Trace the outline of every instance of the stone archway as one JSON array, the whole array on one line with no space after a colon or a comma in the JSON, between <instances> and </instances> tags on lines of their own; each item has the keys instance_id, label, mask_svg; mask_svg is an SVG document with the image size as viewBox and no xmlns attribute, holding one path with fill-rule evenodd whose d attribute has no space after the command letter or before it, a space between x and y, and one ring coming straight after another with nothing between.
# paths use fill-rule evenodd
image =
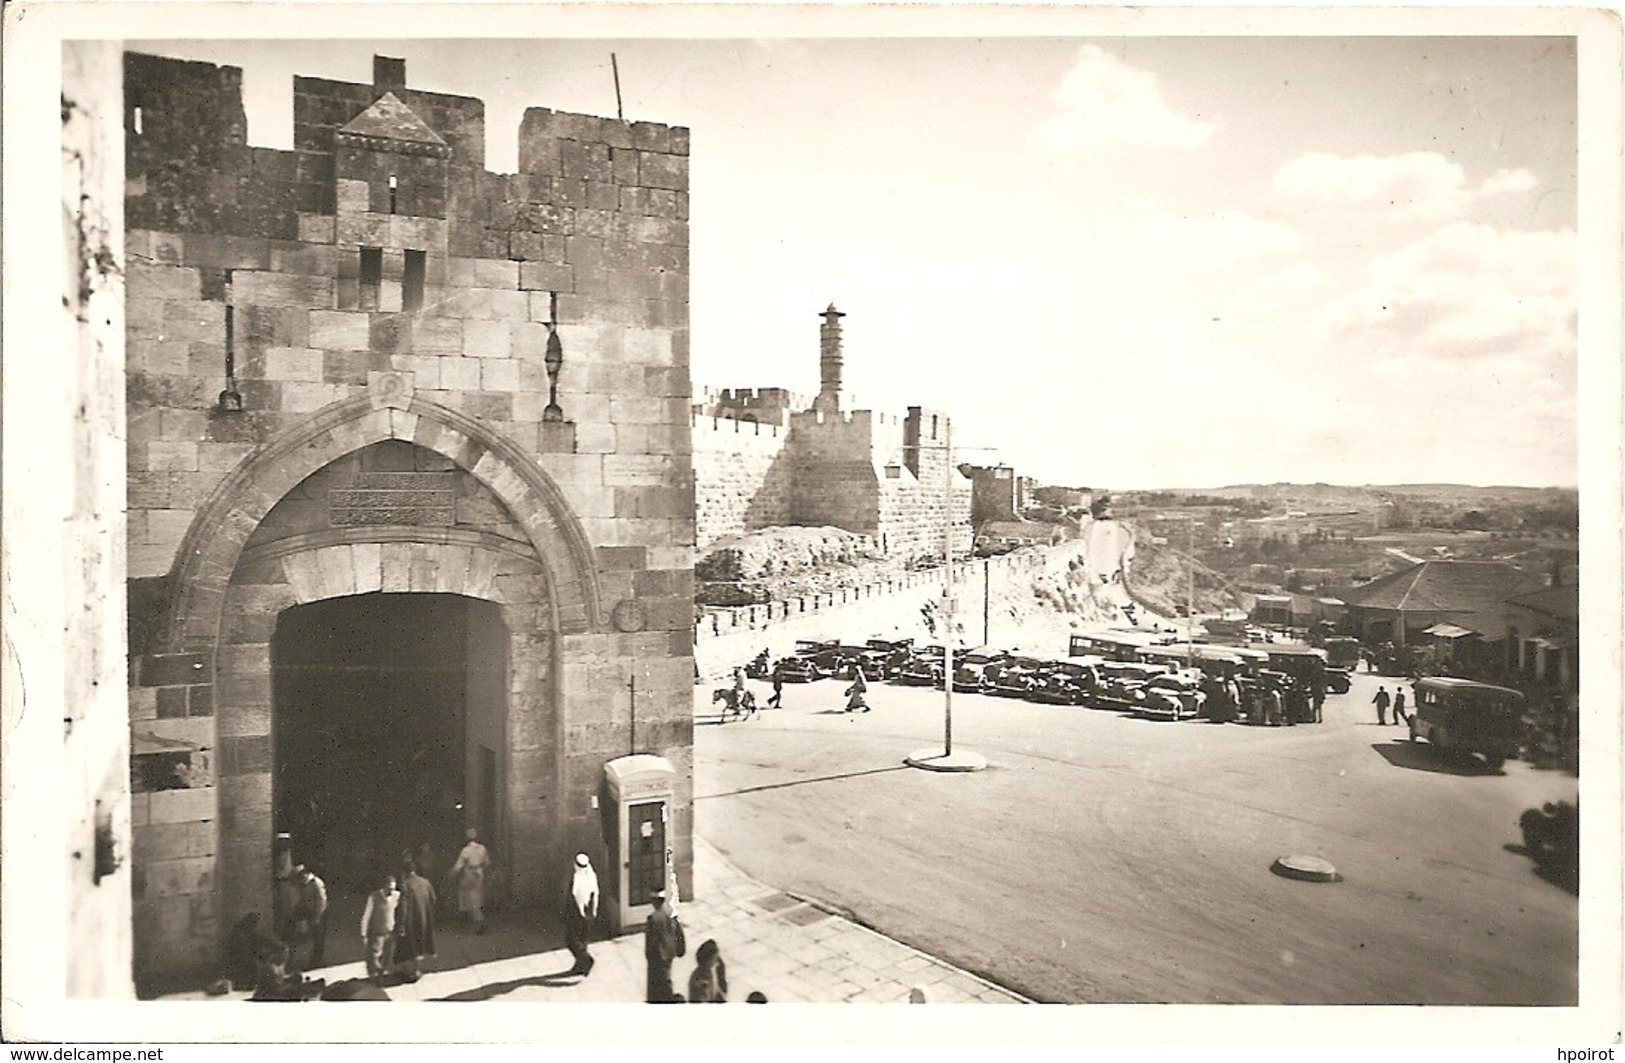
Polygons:
<instances>
[{"instance_id":1,"label":"stone archway","mask_svg":"<svg viewBox=\"0 0 1625 1063\"><path fill-rule=\"evenodd\" d=\"M264 623L292 605L375 592L455 594L498 604L506 632L508 706L501 743L503 845L523 858L508 861L516 900L531 900L543 877L526 854L542 854L555 831L565 754L560 709L560 637L601 632L604 622L593 549L561 490L530 456L480 422L412 394L408 374L375 374L369 394L329 406L258 449L213 490L185 537L173 575L175 596L164 635L152 652L135 662L134 684L159 687L185 716L214 716L213 749L201 753L201 771L168 814L203 831L191 845L186 881L162 885L177 913L188 896L189 947L209 951L241 913L267 909L273 818L270 634ZM442 527L336 528L248 549L257 527L288 492L333 462L387 440L410 443L444 457L490 492L522 532L520 540ZM169 934L160 917L147 933Z\"/></svg>"},{"instance_id":2,"label":"stone archway","mask_svg":"<svg viewBox=\"0 0 1625 1063\"><path fill-rule=\"evenodd\" d=\"M173 654L210 650L217 638L227 582L248 539L269 510L297 484L330 462L375 442L392 439L413 443L443 455L486 484L524 529L544 567L556 613L550 629L566 634L599 631L604 621L591 544L561 491L548 475L518 447L465 414L414 395L403 374L374 373L367 395L330 405L264 446L221 481L201 508L181 545L175 576L176 596L167 630L166 649Z\"/></svg>"}]
</instances>

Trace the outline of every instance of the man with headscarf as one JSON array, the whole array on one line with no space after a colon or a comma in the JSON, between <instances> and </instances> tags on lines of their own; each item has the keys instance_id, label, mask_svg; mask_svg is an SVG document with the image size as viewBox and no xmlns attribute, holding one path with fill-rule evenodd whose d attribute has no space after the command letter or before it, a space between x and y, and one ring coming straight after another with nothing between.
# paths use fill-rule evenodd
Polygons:
<instances>
[{"instance_id":1,"label":"man with headscarf","mask_svg":"<svg viewBox=\"0 0 1625 1063\"><path fill-rule=\"evenodd\" d=\"M647 919L645 929L645 950L647 967L646 1002L660 1004L681 1002L672 985L671 968L674 960L686 954L686 944L682 927L675 914L668 909L666 891L658 888L652 892L653 909Z\"/></svg>"},{"instance_id":2,"label":"man with headscarf","mask_svg":"<svg viewBox=\"0 0 1625 1063\"><path fill-rule=\"evenodd\" d=\"M592 926L598 917L599 887L597 877L587 854L577 853L571 884L566 900L564 913L566 944L575 960L570 974L589 975L595 962L588 949Z\"/></svg>"},{"instance_id":3,"label":"man with headscarf","mask_svg":"<svg viewBox=\"0 0 1625 1063\"><path fill-rule=\"evenodd\" d=\"M450 871L450 875L457 887L459 913L466 913L473 922L476 934L483 934L485 930L484 904L485 900L485 881L490 862L488 850L477 839L477 830L471 827L466 830L467 841Z\"/></svg>"}]
</instances>

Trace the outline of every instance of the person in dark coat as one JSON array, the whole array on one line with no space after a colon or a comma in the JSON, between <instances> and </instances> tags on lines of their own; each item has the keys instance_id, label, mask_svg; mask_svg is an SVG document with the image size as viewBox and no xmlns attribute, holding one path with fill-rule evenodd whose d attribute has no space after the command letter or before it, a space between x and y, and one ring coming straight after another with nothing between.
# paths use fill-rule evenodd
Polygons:
<instances>
[{"instance_id":1,"label":"person in dark coat","mask_svg":"<svg viewBox=\"0 0 1625 1063\"><path fill-rule=\"evenodd\" d=\"M853 682L846 690L848 701L846 708L847 712L867 712L871 711L865 700L867 685L861 666L855 670Z\"/></svg>"},{"instance_id":2,"label":"person in dark coat","mask_svg":"<svg viewBox=\"0 0 1625 1063\"><path fill-rule=\"evenodd\" d=\"M1397 687L1392 704L1392 723L1397 726L1402 722L1409 724L1410 718L1406 711L1406 695L1402 687Z\"/></svg>"},{"instance_id":3,"label":"person in dark coat","mask_svg":"<svg viewBox=\"0 0 1625 1063\"><path fill-rule=\"evenodd\" d=\"M688 1003L725 1003L727 999L727 981L725 964L721 957L719 948L715 940L707 939L696 951L696 966L690 977L688 985Z\"/></svg>"},{"instance_id":4,"label":"person in dark coat","mask_svg":"<svg viewBox=\"0 0 1625 1063\"><path fill-rule=\"evenodd\" d=\"M645 932L645 951L647 966L647 1002L661 1004L681 1001L674 990L671 978L672 962L686 953L686 944L682 927L676 916L670 912L666 904L666 893L664 889L656 889L652 895L654 907L646 921Z\"/></svg>"},{"instance_id":5,"label":"person in dark coat","mask_svg":"<svg viewBox=\"0 0 1625 1063\"><path fill-rule=\"evenodd\" d=\"M589 974L595 962L588 949L592 927L598 915L599 889L597 876L586 853L577 853L570 886L566 894L564 915L566 944L574 959L570 974L580 974L584 977Z\"/></svg>"},{"instance_id":6,"label":"person in dark coat","mask_svg":"<svg viewBox=\"0 0 1625 1063\"><path fill-rule=\"evenodd\" d=\"M416 981L421 975L422 958L435 955L435 914L437 902L436 892L431 882L418 874L414 858L410 850L402 853L402 870L399 899L396 912L397 957L407 968L405 977L410 981Z\"/></svg>"},{"instance_id":7,"label":"person in dark coat","mask_svg":"<svg viewBox=\"0 0 1625 1063\"><path fill-rule=\"evenodd\" d=\"M1387 711L1390 704L1390 697L1385 687L1380 686L1378 691L1372 700L1376 707L1379 725L1387 725Z\"/></svg>"}]
</instances>

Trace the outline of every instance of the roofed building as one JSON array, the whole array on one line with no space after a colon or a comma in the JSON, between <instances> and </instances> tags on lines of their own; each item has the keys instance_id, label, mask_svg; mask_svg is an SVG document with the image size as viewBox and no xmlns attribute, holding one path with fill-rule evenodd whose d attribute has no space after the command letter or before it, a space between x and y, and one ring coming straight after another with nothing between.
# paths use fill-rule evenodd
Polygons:
<instances>
[{"instance_id":1,"label":"roofed building","mask_svg":"<svg viewBox=\"0 0 1625 1063\"><path fill-rule=\"evenodd\" d=\"M1484 561L1429 560L1349 590L1341 596L1348 606L1347 623L1352 632L1367 642L1391 641L1400 648L1425 639L1428 629L1446 623L1484 641L1498 641L1502 635L1502 603L1511 596L1539 589L1543 579L1504 562Z\"/></svg>"}]
</instances>

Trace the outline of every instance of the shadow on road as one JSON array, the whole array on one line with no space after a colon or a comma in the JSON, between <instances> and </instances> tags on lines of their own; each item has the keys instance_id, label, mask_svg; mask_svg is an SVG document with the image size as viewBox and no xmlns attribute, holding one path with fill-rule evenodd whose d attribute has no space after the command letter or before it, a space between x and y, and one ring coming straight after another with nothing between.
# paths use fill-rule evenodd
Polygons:
<instances>
[{"instance_id":1,"label":"shadow on road","mask_svg":"<svg viewBox=\"0 0 1625 1063\"><path fill-rule=\"evenodd\" d=\"M800 779L789 781L742 788L725 792L695 795L694 801L727 797L795 787L815 783L842 780L884 773L915 770L903 764L893 766Z\"/></svg>"},{"instance_id":2,"label":"shadow on road","mask_svg":"<svg viewBox=\"0 0 1625 1063\"><path fill-rule=\"evenodd\" d=\"M584 977L570 968L557 972L494 983L434 999L448 1001L483 1001L512 992L520 988L533 987L560 988L578 984Z\"/></svg>"},{"instance_id":3,"label":"shadow on road","mask_svg":"<svg viewBox=\"0 0 1625 1063\"><path fill-rule=\"evenodd\" d=\"M1433 746L1401 739L1386 743L1373 743L1371 748L1380 754L1393 766L1406 769L1461 776L1497 776L1505 774L1503 770L1489 768L1487 764L1475 758L1453 756Z\"/></svg>"}]
</instances>

